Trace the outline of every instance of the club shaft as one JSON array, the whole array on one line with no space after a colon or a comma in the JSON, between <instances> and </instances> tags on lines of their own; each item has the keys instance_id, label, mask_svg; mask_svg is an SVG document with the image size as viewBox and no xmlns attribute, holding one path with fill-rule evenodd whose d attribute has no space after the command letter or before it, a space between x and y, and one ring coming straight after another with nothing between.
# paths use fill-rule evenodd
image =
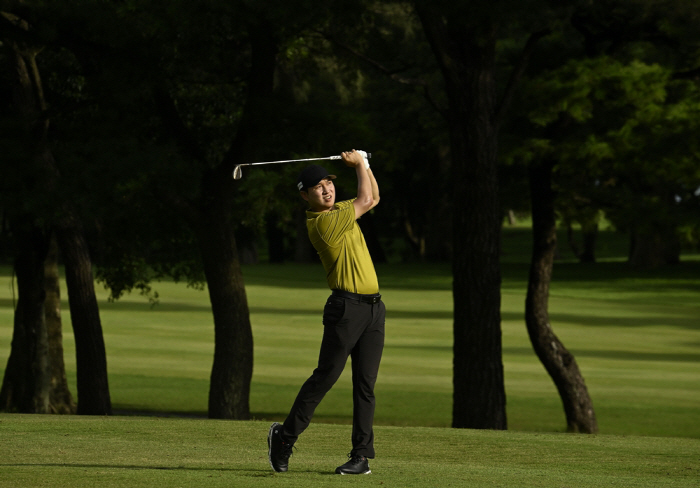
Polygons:
<instances>
[{"instance_id":1,"label":"club shaft","mask_svg":"<svg viewBox=\"0 0 700 488\"><path fill-rule=\"evenodd\" d=\"M258 165L273 164L293 162L313 161L322 160L334 160L341 159L341 156L337 155L338 156L334 156L315 158L298 159L275 161L264 162L248 163L244 163L239 166L249 166Z\"/></svg>"},{"instance_id":2,"label":"club shaft","mask_svg":"<svg viewBox=\"0 0 700 488\"><path fill-rule=\"evenodd\" d=\"M233 176L234 180L238 180L242 178L242 172L241 167L246 166L262 165L295 162L311 161L326 160L338 160L343 158L339 155L334 155L334 156L315 158L294 159L290 160L270 161L266 162L246 163L239 164L234 167ZM366 158L371 158L371 154L366 152Z\"/></svg>"}]
</instances>

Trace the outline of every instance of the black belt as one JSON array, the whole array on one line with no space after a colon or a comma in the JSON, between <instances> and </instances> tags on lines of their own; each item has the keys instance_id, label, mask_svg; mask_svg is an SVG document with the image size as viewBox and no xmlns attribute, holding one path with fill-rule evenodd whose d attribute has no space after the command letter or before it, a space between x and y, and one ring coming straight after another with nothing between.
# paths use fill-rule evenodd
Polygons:
<instances>
[{"instance_id":1,"label":"black belt","mask_svg":"<svg viewBox=\"0 0 700 488\"><path fill-rule=\"evenodd\" d=\"M333 290L332 295L344 298L352 299L360 301L366 303L370 304L374 304L378 303L381 299L381 295L379 293L375 294L358 294L346 291L340 290Z\"/></svg>"}]
</instances>

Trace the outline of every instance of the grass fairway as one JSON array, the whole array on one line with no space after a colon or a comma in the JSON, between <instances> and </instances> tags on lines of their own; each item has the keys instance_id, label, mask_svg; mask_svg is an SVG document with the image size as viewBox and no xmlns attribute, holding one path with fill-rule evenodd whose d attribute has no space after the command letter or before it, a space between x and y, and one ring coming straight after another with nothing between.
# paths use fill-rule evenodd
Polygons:
<instances>
[{"instance_id":1,"label":"grass fairway","mask_svg":"<svg viewBox=\"0 0 700 488\"><path fill-rule=\"evenodd\" d=\"M266 447L267 423L162 418L120 417L103 418L5 415L0 415L0 445L3 455L0 465L0 487L157 487L247 487L266 486L295 487L356 485L391 487L576 487L697 487L700 476L700 439L542 434L427 428L377 427L377 457L370 465L373 472L370 476L347 477L332 474L336 466L344 462L342 447L349 432L344 425L312 424L298 444L298 449L290 460L290 473L273 473L268 465Z\"/></svg>"}]
</instances>

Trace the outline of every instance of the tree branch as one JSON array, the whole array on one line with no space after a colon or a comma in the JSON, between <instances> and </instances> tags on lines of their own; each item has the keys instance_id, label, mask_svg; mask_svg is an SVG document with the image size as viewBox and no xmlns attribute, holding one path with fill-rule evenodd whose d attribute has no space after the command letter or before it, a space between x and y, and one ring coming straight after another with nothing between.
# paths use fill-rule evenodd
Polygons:
<instances>
[{"instance_id":1,"label":"tree branch","mask_svg":"<svg viewBox=\"0 0 700 488\"><path fill-rule=\"evenodd\" d=\"M181 118L174 101L168 92L164 81L153 85L153 93L156 106L163 124L170 132L173 138L187 160L191 162L197 162L203 166L205 162L205 156L190 130L186 127ZM153 188L152 191L157 198L179 209L180 213L190 222L196 222L196 214L192 203L168 189Z\"/></svg>"},{"instance_id":2,"label":"tree branch","mask_svg":"<svg viewBox=\"0 0 700 488\"><path fill-rule=\"evenodd\" d=\"M400 70L393 70L376 60L358 51L345 43L342 42L335 37L322 31L315 31L320 35L327 40L359 59L368 64L394 81L402 84L422 87L424 95L429 104L439 113L446 118L446 111L440 108L432 96L427 82L421 79L404 77L399 74Z\"/></svg>"},{"instance_id":3,"label":"tree branch","mask_svg":"<svg viewBox=\"0 0 700 488\"><path fill-rule=\"evenodd\" d=\"M528 39L524 47L517 64L512 71L504 92L503 97L496 110L495 119L495 124L500 125L512 101L513 96L518 83L522 77L526 68L535 46L538 41L552 32L551 29L545 29L540 31L532 33Z\"/></svg>"},{"instance_id":4,"label":"tree branch","mask_svg":"<svg viewBox=\"0 0 700 488\"><path fill-rule=\"evenodd\" d=\"M158 82L153 87L153 93L159 115L165 127L169 130L180 149L186 157L192 161L205 162L205 158L202 151L190 130L186 127L181 118L174 101L163 82Z\"/></svg>"},{"instance_id":5,"label":"tree branch","mask_svg":"<svg viewBox=\"0 0 700 488\"><path fill-rule=\"evenodd\" d=\"M425 86L426 82L420 79L406 78L398 74L399 70L392 70L388 68L374 59L369 57L337 39L336 37L321 31L315 31L324 38L356 57L360 59L391 78L393 80L403 84Z\"/></svg>"}]
</instances>

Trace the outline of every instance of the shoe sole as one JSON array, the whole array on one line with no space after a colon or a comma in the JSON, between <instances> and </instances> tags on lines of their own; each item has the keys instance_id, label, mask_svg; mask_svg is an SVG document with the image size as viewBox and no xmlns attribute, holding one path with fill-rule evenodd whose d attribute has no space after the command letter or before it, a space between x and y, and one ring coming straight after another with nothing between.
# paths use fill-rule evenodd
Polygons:
<instances>
[{"instance_id":1,"label":"shoe sole","mask_svg":"<svg viewBox=\"0 0 700 488\"><path fill-rule=\"evenodd\" d=\"M362 475L366 475L371 474L371 470L367 470L366 472L360 473L349 473L341 472L338 474L345 475L358 475L356 474Z\"/></svg>"}]
</instances>

